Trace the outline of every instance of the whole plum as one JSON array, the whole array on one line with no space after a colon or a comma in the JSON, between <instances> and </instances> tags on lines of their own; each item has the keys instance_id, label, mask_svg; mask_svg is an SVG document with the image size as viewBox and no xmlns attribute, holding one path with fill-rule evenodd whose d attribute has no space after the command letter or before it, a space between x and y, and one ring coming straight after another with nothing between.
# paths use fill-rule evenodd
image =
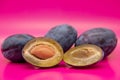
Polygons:
<instances>
[{"instance_id":1,"label":"whole plum","mask_svg":"<svg viewBox=\"0 0 120 80\"><path fill-rule=\"evenodd\" d=\"M58 25L49 30L47 34L46 33L45 37L51 38L57 41L62 47L64 52L66 52L70 47L71 49L71 47L75 42L77 38L77 31L71 26L67 24L61 24L63 25Z\"/></svg>"},{"instance_id":2,"label":"whole plum","mask_svg":"<svg viewBox=\"0 0 120 80\"><path fill-rule=\"evenodd\" d=\"M98 46L102 48L104 52L104 57L108 56L115 48L117 44L117 40L116 35L112 30L104 28L93 28L95 29L91 29L85 32L79 36L75 43L75 47L76 46L83 44L93 44Z\"/></svg>"},{"instance_id":3,"label":"whole plum","mask_svg":"<svg viewBox=\"0 0 120 80\"><path fill-rule=\"evenodd\" d=\"M25 44L30 40L34 38L34 37L28 34L15 34L13 35L12 35L6 38L3 43L1 47L1 50L4 57L13 62L25 62L24 58L22 56L22 50Z\"/></svg>"}]
</instances>

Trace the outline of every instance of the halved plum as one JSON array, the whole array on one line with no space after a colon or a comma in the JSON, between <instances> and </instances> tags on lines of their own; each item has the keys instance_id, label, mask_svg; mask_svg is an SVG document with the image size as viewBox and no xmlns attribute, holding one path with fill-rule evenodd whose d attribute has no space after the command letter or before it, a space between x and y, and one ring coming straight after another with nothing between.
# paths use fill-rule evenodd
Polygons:
<instances>
[{"instance_id":1,"label":"halved plum","mask_svg":"<svg viewBox=\"0 0 120 80\"><path fill-rule=\"evenodd\" d=\"M54 40L50 38L42 37L38 37L40 38L36 38L28 42L23 49L22 54L25 60L29 63L35 66L42 67L51 67L57 65L62 60L63 56L63 50L61 46Z\"/></svg>"},{"instance_id":2,"label":"halved plum","mask_svg":"<svg viewBox=\"0 0 120 80\"><path fill-rule=\"evenodd\" d=\"M64 62L70 65L75 66L80 66L81 67L91 65L96 63L100 61L100 59L101 61L104 56L104 54L101 48L95 45L88 44L84 44L73 48L72 48L65 53L63 58Z\"/></svg>"}]
</instances>

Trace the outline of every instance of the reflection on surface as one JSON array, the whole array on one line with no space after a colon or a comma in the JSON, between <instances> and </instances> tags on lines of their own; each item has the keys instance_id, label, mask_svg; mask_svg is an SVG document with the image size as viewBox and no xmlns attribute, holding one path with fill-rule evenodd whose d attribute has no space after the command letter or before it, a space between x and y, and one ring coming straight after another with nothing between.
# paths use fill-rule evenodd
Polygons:
<instances>
[{"instance_id":1,"label":"reflection on surface","mask_svg":"<svg viewBox=\"0 0 120 80\"><path fill-rule=\"evenodd\" d=\"M24 63L19 64L13 63L8 63L4 70L3 77L4 79L2 80L14 80L12 79L17 80L81 80L79 79L86 80L113 80L115 76L115 74L111 67L109 66L108 61L107 59L103 61L98 64L95 65L90 67L84 68L69 68L65 66L64 65L66 64L62 64L53 68L45 69L34 69L30 64Z\"/></svg>"},{"instance_id":2,"label":"reflection on surface","mask_svg":"<svg viewBox=\"0 0 120 80\"><path fill-rule=\"evenodd\" d=\"M89 74L75 73L70 73L64 74L57 72L42 72L44 73L40 73L33 75L31 75L25 78L24 80L82 80L80 79L85 80L102 80L99 76L91 75L92 74L87 75Z\"/></svg>"},{"instance_id":3,"label":"reflection on surface","mask_svg":"<svg viewBox=\"0 0 120 80\"><path fill-rule=\"evenodd\" d=\"M55 71L51 72L53 71L49 72L50 71L46 72L42 72L28 76L23 80L64 80L63 75L62 73L58 72L53 72Z\"/></svg>"},{"instance_id":4,"label":"reflection on surface","mask_svg":"<svg viewBox=\"0 0 120 80\"><path fill-rule=\"evenodd\" d=\"M120 38L118 41L118 44L116 48L113 52L109 57L109 58L108 62L110 66L113 70L115 74L115 79L113 80L120 80L120 61L119 63L120 57Z\"/></svg>"},{"instance_id":5,"label":"reflection on surface","mask_svg":"<svg viewBox=\"0 0 120 80\"><path fill-rule=\"evenodd\" d=\"M3 80L3 76L4 70L5 69L7 64L8 64L9 61L6 59L4 57L1 52L0 50L0 80ZM0 49L1 49L1 48L0 47Z\"/></svg>"},{"instance_id":6,"label":"reflection on surface","mask_svg":"<svg viewBox=\"0 0 120 80\"><path fill-rule=\"evenodd\" d=\"M66 73L67 79L68 80L104 80L100 77L95 75L89 74L84 74L80 73L82 74L76 73L68 73L67 75ZM78 76L79 76L79 77L78 78Z\"/></svg>"}]
</instances>

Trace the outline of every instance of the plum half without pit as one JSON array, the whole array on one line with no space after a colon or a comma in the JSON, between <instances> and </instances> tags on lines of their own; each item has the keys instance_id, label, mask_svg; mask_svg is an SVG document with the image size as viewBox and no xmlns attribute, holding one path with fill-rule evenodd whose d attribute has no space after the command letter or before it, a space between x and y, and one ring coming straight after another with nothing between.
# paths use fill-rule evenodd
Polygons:
<instances>
[{"instance_id":1,"label":"plum half without pit","mask_svg":"<svg viewBox=\"0 0 120 80\"><path fill-rule=\"evenodd\" d=\"M85 44L72 48L65 53L63 58L64 62L72 66L77 67L84 67L92 65L97 63L103 59L104 55L104 53L101 48L95 45L89 44Z\"/></svg>"}]
</instances>

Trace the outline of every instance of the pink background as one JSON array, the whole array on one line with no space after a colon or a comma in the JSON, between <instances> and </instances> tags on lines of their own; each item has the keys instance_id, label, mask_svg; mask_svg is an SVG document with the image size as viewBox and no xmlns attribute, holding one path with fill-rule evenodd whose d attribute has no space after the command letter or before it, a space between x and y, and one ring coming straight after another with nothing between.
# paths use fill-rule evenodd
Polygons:
<instances>
[{"instance_id":1,"label":"pink background","mask_svg":"<svg viewBox=\"0 0 120 80\"><path fill-rule=\"evenodd\" d=\"M44 36L44 35L48 30L56 25L63 24L69 24L73 26L78 32L78 34L80 34L85 31L92 28L99 27L103 27L112 29L116 34L118 39L118 44L116 48L108 58L101 62L96 65L83 69L70 68L63 63L56 67L47 69L34 69L31 65L26 63L18 64L12 63L6 59L2 56L1 51L0 54L0 80L81 80L120 80L120 31L120 1L118 0L62 0L58 1L54 0L18 0L0 0L0 46L4 39L10 35L20 33L27 33L33 35L37 37Z\"/></svg>"}]
</instances>

